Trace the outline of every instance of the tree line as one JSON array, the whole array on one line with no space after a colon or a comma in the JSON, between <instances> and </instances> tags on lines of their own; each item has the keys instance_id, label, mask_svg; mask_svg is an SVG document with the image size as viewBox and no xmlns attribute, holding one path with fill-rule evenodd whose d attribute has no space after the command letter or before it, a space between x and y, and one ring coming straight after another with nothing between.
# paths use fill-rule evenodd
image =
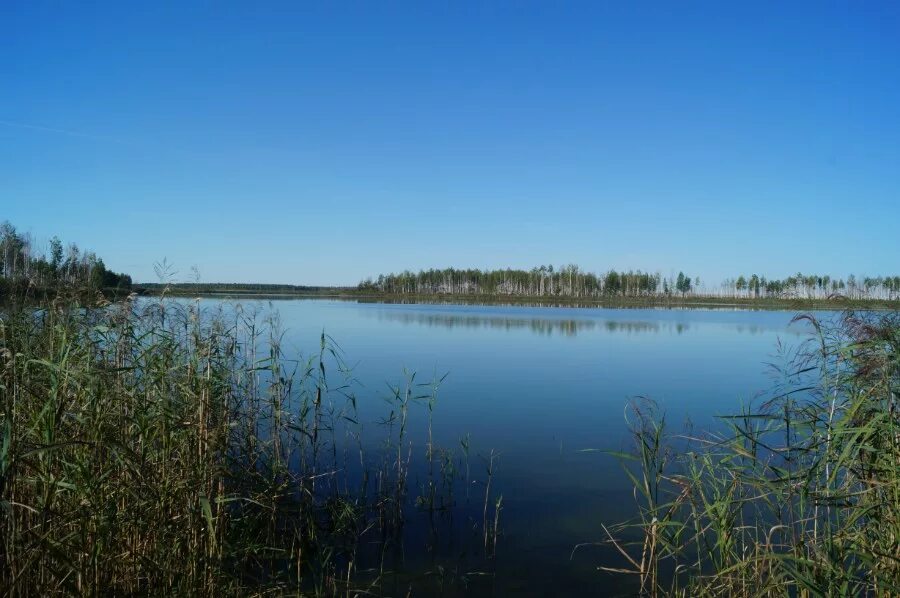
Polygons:
<instances>
[{"instance_id":1,"label":"tree line","mask_svg":"<svg viewBox=\"0 0 900 598\"><path fill-rule=\"evenodd\" d=\"M747 276L742 275L724 281L719 290L720 294L729 295L733 297L782 297L786 296L799 298L818 299L834 296L843 296L853 299L883 299L892 300L900 298L900 276L879 276L875 277L850 275L846 279L816 274L805 275L799 272L783 279L771 279L755 274Z\"/></svg>"},{"instance_id":2,"label":"tree line","mask_svg":"<svg viewBox=\"0 0 900 598\"><path fill-rule=\"evenodd\" d=\"M43 247L39 247L30 234L20 233L9 221L4 221L0 227L0 287L19 286L23 285L47 290L59 286L101 289L131 289L132 281L130 275L108 271L102 259L93 252L81 250L75 243L64 244L56 235Z\"/></svg>"},{"instance_id":3,"label":"tree line","mask_svg":"<svg viewBox=\"0 0 900 598\"><path fill-rule=\"evenodd\" d=\"M490 270L445 268L384 274L361 281L357 289L362 292L409 295L496 295L501 296L595 298L608 297L706 297L758 299L769 298L821 299L838 296L854 299L900 300L900 276L858 277L852 274L845 279L823 275L798 273L781 279L752 274L730 278L715 286L707 286L697 277L680 272L669 276L637 270L620 271L612 269L600 274L586 271L574 264L558 267L543 265L526 270L509 268Z\"/></svg>"},{"instance_id":4,"label":"tree line","mask_svg":"<svg viewBox=\"0 0 900 598\"><path fill-rule=\"evenodd\" d=\"M362 291L396 294L474 294L530 296L561 296L579 298L607 296L638 297L650 297L662 294L673 295L686 295L691 293L699 280L679 272L678 277L666 278L657 273L644 272L640 270L619 271L611 270L601 275L586 271L574 264L558 267L542 265L529 270L509 269L487 270L454 268L422 270L417 273L409 271L384 275L362 281L357 288Z\"/></svg>"}]
</instances>

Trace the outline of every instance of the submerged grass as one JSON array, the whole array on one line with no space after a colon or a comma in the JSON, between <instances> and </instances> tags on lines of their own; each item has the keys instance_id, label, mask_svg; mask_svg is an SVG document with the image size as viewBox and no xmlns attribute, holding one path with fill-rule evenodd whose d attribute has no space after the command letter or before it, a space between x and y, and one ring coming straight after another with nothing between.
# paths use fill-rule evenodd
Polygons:
<instances>
[{"instance_id":1,"label":"submerged grass","mask_svg":"<svg viewBox=\"0 0 900 598\"><path fill-rule=\"evenodd\" d=\"M363 439L353 378L333 340L322 334L318 352L306 359L288 358L282 348L283 333L277 315L264 319L240 309L204 312L197 302L177 302L163 298L84 307L62 298L38 308L10 308L0 315L0 593L11 596L127 594L190 595L300 594L331 595L379 594L382 582L396 563L389 558L402 544L406 511L448 509L454 505L453 485L468 468L468 457L437 447L429 434L437 382L419 384L413 375L391 395L380 448L373 457ZM409 482L410 462L422 458L408 434L410 405L425 402L428 407L428 440L424 453L425 481L419 489Z\"/></svg>"},{"instance_id":2,"label":"submerged grass","mask_svg":"<svg viewBox=\"0 0 900 598\"><path fill-rule=\"evenodd\" d=\"M651 402L634 402L631 412L636 451L619 455L634 487L639 513L636 520L609 528L606 542L617 548L626 565L604 569L637 577L641 595L722 596L795 596L900 595L900 375L900 319L897 314L845 313L839 323L823 323L810 316L800 316L816 330L809 342L792 355L782 372L782 384L769 400L722 420L724 430L700 436L669 434L662 413Z\"/></svg>"}]
</instances>

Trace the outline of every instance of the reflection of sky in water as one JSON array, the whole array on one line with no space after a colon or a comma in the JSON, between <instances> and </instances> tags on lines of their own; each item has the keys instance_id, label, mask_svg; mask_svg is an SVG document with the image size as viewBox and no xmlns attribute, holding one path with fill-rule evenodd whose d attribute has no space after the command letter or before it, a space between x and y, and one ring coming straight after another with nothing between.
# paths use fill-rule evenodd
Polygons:
<instances>
[{"instance_id":1,"label":"reflection of sky in water","mask_svg":"<svg viewBox=\"0 0 900 598\"><path fill-rule=\"evenodd\" d=\"M779 364L789 352L804 341L805 323L790 325L793 312L724 310L557 308L449 305L404 305L317 300L245 301L247 308L277 309L286 330L284 346L312 354L323 329L340 344L360 383L357 393L366 433L379 438L378 418L385 415L386 384L403 382L402 368L418 372L420 381L449 373L439 392L434 421L435 439L443 446L456 448L462 435L470 434L474 454L496 449L501 453L496 490L504 495L505 541L517 547L519 558L539 554L542 575L573 575L572 567L585 567L576 574L603 584L589 555L574 564L568 559L574 543L597 540L603 533L599 526L630 514L633 501L619 464L610 457L579 451L585 448L620 450L631 446L623 416L628 399L640 395L660 402L673 429L680 430L688 418L698 426L711 425L715 414L730 414L774 384L770 363ZM416 406L409 428L420 444L425 430L425 407ZM516 575L528 577L529 564L519 561Z\"/></svg>"},{"instance_id":2,"label":"reflection of sky in water","mask_svg":"<svg viewBox=\"0 0 900 598\"><path fill-rule=\"evenodd\" d=\"M489 439L501 449L529 452L552 440L574 447L621 440L624 430L622 411L628 398L640 395L655 398L665 406L672 421L707 421L711 414L726 412L772 386L766 363L779 363L778 342L789 349L804 341L805 324L789 325L793 312L755 311L567 308L359 303L328 300L292 300L271 302L244 302L246 309L277 310L286 330L284 347L311 354L323 329L339 343L362 385L358 393L373 419L382 411L386 384L402 381L402 369L419 372L420 380L450 372L441 390L435 430L449 443L468 431L476 439Z\"/></svg>"}]
</instances>

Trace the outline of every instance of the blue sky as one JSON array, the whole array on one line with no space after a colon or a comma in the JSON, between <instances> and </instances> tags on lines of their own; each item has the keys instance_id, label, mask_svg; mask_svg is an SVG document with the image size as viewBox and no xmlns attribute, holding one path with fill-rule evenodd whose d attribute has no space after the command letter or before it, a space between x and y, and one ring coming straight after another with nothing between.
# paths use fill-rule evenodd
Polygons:
<instances>
[{"instance_id":1,"label":"blue sky","mask_svg":"<svg viewBox=\"0 0 900 598\"><path fill-rule=\"evenodd\" d=\"M195 265L203 280L341 284L384 271L450 266L515 267L575 262L590 270L639 268L668 274L681 269L711 282L751 271L779 277L794 272L878 274L900 272L900 7L897 3L651 3L423 2L233 3L74 3L5 2L0 5L0 217L44 240L54 234L100 253L109 267L152 281L154 263L167 257L185 277Z\"/></svg>"}]
</instances>

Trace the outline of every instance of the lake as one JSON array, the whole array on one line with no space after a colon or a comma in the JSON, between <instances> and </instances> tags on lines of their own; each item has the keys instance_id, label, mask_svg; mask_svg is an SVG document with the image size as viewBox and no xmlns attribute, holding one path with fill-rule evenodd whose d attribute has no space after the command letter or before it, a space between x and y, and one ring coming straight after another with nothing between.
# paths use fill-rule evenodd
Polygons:
<instances>
[{"instance_id":1,"label":"lake","mask_svg":"<svg viewBox=\"0 0 900 598\"><path fill-rule=\"evenodd\" d=\"M623 451L632 447L625 418L630 399L647 396L661 405L673 430L681 430L688 422L702 430L716 425L715 415L731 414L772 388L778 377L776 366L806 338L807 327L790 323L795 313L776 311L667 309L624 309L367 303L335 300L298 300L243 301L243 306L264 313L276 309L286 332L283 345L288 352L313 353L323 330L339 344L353 370L363 426L377 440L380 420L388 413L389 385L401 385L410 371L423 383L443 377L433 415L433 433L437 445L459 451L461 438L469 437L473 478L485 479L485 457L496 452L490 513L493 518L495 498L502 495L496 557L479 561L465 522L483 517L484 485L466 484L455 493L461 509L441 540L425 516L410 518L403 550L392 562L398 594L411 586L417 594L458 593L492 595L610 594L629 591L630 580L597 571L597 566L622 566L622 562L610 548L586 546L572 553L576 545L604 540L602 524L610 525L634 515L634 500L628 479L613 456L584 449ZM409 429L415 446L425 444L426 406L418 405Z\"/></svg>"}]
</instances>

